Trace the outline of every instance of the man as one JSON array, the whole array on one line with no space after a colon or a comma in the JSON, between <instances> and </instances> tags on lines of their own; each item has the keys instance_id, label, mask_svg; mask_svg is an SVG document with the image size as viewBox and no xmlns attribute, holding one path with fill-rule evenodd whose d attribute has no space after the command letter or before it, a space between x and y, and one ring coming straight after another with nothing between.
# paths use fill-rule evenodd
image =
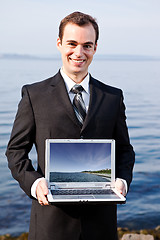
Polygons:
<instances>
[{"instance_id":1,"label":"man","mask_svg":"<svg viewBox=\"0 0 160 240\"><path fill-rule=\"evenodd\" d=\"M49 138L62 139L77 139L81 138L88 139L116 139L116 175L117 179L115 185L119 192L124 195L127 193L132 177L132 170L134 162L134 153L129 141L128 133L125 121L125 108L123 102L123 96L121 90L106 85L93 78L88 72L88 68L96 51L99 32L97 23L91 16L78 12L74 12L61 21L59 29L59 36L57 40L57 46L61 54L63 65L60 71L53 77L41 82L22 87L22 97L15 120L10 140L6 154L13 177L18 181L21 187L32 200L32 206L29 236L29 240L97 240L102 239L117 240L117 228L116 205L55 205L57 204L49 205L47 198L48 190L46 180L44 179L45 153L45 139ZM38 157L38 166L36 171L33 167L31 161L27 156L34 143L35 144ZM84 112L79 112L74 99L76 94L74 90L80 83L83 88L79 94L81 109Z\"/></svg>"}]
</instances>

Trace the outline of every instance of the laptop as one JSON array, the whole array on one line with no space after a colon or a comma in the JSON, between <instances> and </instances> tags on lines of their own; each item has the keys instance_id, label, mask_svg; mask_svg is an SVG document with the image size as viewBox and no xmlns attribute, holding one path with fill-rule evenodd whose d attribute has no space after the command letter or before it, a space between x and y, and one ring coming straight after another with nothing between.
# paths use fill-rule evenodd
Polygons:
<instances>
[{"instance_id":1,"label":"laptop","mask_svg":"<svg viewBox=\"0 0 160 240\"><path fill-rule=\"evenodd\" d=\"M50 203L85 203L89 202L102 203L125 203L126 200L124 196L117 191L114 186L115 178L115 140L111 140L105 139L101 140L91 139L47 139L45 143L45 177L48 182L49 193L47 197Z\"/></svg>"}]
</instances>

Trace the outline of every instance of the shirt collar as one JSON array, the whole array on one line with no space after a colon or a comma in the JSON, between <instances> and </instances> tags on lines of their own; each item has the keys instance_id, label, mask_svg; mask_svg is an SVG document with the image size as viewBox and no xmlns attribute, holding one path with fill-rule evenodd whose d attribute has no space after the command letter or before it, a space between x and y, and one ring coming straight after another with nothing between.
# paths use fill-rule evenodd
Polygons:
<instances>
[{"instance_id":1,"label":"shirt collar","mask_svg":"<svg viewBox=\"0 0 160 240\"><path fill-rule=\"evenodd\" d=\"M63 69L61 67L60 72L64 80L68 93L69 93L72 88L76 83L64 73ZM87 75L79 85L81 85L85 91L86 92L89 94L89 82L90 74L88 73Z\"/></svg>"}]
</instances>

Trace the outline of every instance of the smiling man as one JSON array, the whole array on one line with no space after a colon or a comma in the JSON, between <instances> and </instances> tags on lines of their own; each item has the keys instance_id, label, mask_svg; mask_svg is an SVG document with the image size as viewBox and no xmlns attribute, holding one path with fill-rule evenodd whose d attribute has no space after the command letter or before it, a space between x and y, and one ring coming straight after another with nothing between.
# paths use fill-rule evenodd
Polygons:
<instances>
[{"instance_id":1,"label":"smiling man","mask_svg":"<svg viewBox=\"0 0 160 240\"><path fill-rule=\"evenodd\" d=\"M94 55L96 51L97 45L96 38L96 34L92 24L88 24L83 26L79 26L73 23L68 23L65 27L62 39L59 37L57 40L57 46L58 48L61 53L63 65L62 69L67 76L71 78L75 83L81 83L88 73L88 68L92 61Z\"/></svg>"},{"instance_id":2,"label":"smiling man","mask_svg":"<svg viewBox=\"0 0 160 240\"><path fill-rule=\"evenodd\" d=\"M88 72L88 68L91 63L97 48L97 43L99 35L99 30L95 19L88 15L78 12L74 12L63 19L60 24L59 31L59 36L57 40L57 47L61 54L62 58L62 67L56 75L46 80L22 87L22 98L19 104L18 109L11 136L6 153L11 171L13 176L19 183L21 187L32 200L32 205L29 236L28 240L98 240L102 239L117 240L117 222L116 205L57 205L55 204L49 205L47 197L48 192L47 183L44 178L45 168L45 140L50 138L61 139L115 139L116 143L116 180L115 185L118 191L125 195L127 192L132 179L132 172L134 161L134 152L129 140L128 132L126 124L125 109L123 101L123 95L121 90L104 84L92 77ZM28 155L34 143L36 147L38 158L37 170L34 168Z\"/></svg>"}]
</instances>

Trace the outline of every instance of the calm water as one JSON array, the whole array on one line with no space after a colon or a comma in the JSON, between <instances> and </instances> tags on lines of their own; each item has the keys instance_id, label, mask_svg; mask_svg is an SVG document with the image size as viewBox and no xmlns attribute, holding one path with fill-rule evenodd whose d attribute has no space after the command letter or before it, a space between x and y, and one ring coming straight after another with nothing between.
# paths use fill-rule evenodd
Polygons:
<instances>
[{"instance_id":1,"label":"calm water","mask_svg":"<svg viewBox=\"0 0 160 240\"><path fill-rule=\"evenodd\" d=\"M95 174L84 173L80 172L51 172L50 175L50 181L53 182L107 182L110 181L106 178L99 176Z\"/></svg>"},{"instance_id":2,"label":"calm water","mask_svg":"<svg viewBox=\"0 0 160 240\"><path fill-rule=\"evenodd\" d=\"M128 117L127 121L129 128L130 137L136 153L136 162L134 170L134 178L127 199L127 204L118 207L118 225L137 229L144 228L152 228L160 224L160 131L160 96L159 92L160 86L160 62L148 61L101 61L95 60L91 66L90 71L94 77L98 78L102 81L109 84L123 89L127 108L126 112ZM16 182L12 177L7 167L7 162L4 154L9 137L18 103L20 99L20 93L22 85L42 80L55 74L61 65L61 61L13 60L0 60L0 234L10 233L15 235L28 230L31 201L22 191ZM30 156L33 160L36 167L36 155L34 149Z\"/></svg>"}]
</instances>

